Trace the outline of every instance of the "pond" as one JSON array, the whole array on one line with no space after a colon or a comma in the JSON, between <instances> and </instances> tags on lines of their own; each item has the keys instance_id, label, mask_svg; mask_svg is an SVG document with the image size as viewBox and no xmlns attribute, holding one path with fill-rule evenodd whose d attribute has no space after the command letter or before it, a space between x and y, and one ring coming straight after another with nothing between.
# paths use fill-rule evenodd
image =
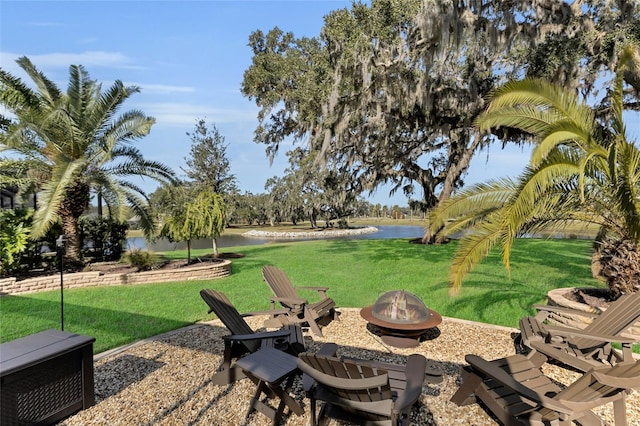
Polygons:
<instances>
[{"instance_id":1,"label":"pond","mask_svg":"<svg viewBox=\"0 0 640 426\"><path fill-rule=\"evenodd\" d=\"M381 239L404 238L414 238L421 237L425 229L421 226L386 225L375 227L379 230L373 233L336 237L330 239L345 239L349 240L358 239ZM291 239L257 238L251 238L235 234L224 234L215 240L219 248L232 247L250 245L259 245L267 243L311 240L312 238ZM176 243L163 239L148 245L144 237L133 237L127 239L127 245L126 249L148 249L159 252L186 249L186 243ZM203 249L212 247L212 243L210 239L200 239L191 242L191 249Z\"/></svg>"}]
</instances>

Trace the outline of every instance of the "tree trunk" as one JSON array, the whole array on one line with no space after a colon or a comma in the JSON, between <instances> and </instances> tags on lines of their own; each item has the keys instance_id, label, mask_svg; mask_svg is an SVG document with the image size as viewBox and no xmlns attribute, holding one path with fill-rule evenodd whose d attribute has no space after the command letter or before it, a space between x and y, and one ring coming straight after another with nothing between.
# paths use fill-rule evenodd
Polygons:
<instances>
[{"instance_id":1,"label":"tree trunk","mask_svg":"<svg viewBox=\"0 0 640 426\"><path fill-rule=\"evenodd\" d=\"M66 253L65 257L70 266L77 267L81 266L83 262L82 257L82 250L78 226L79 218L88 208L90 196L90 189L88 185L82 182L77 182L67 188L65 197L60 206L58 212L62 225L63 232L67 240L66 245Z\"/></svg>"},{"instance_id":2,"label":"tree trunk","mask_svg":"<svg viewBox=\"0 0 640 426\"><path fill-rule=\"evenodd\" d=\"M190 245L191 247L191 240L189 239L188 238L186 242L187 246L187 264L189 265L191 262L190 249L191 251Z\"/></svg>"},{"instance_id":3,"label":"tree trunk","mask_svg":"<svg viewBox=\"0 0 640 426\"><path fill-rule=\"evenodd\" d=\"M602 248L600 252L601 275L606 281L609 288L616 299L624 294L636 292L640 291L640 250L636 242L629 240L620 240L618 241L607 241L602 243Z\"/></svg>"},{"instance_id":4,"label":"tree trunk","mask_svg":"<svg viewBox=\"0 0 640 426\"><path fill-rule=\"evenodd\" d=\"M213 257L217 258L219 253L218 254L218 250L216 238L213 238L212 241Z\"/></svg>"},{"instance_id":5,"label":"tree trunk","mask_svg":"<svg viewBox=\"0 0 640 426\"><path fill-rule=\"evenodd\" d=\"M72 215L66 214L65 216L61 215L63 233L66 239L64 260L68 266L77 267L82 264L82 253L80 245L80 239L78 233L78 219Z\"/></svg>"},{"instance_id":6,"label":"tree trunk","mask_svg":"<svg viewBox=\"0 0 640 426\"><path fill-rule=\"evenodd\" d=\"M470 132L460 138L464 140L463 147L460 152L451 154L449 161L449 167L447 170L445 179L442 183L443 187L438 197L437 203L433 208L437 207L437 205L450 198L463 173L467 170L475 152L480 145L482 138L478 132ZM433 230L428 229L425 233L422 239L422 244L439 244L448 241L448 237L440 234L441 229Z\"/></svg>"}]
</instances>

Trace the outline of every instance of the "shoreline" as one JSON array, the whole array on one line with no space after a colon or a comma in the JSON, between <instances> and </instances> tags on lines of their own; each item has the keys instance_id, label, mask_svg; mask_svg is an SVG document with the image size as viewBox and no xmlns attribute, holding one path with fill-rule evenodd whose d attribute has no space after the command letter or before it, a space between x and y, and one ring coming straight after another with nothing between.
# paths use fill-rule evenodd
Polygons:
<instances>
[{"instance_id":1,"label":"shoreline","mask_svg":"<svg viewBox=\"0 0 640 426\"><path fill-rule=\"evenodd\" d=\"M378 232L378 228L371 226L364 226L366 227L347 229L341 229L323 228L312 231L297 231L291 232L273 231L251 230L246 232L241 235L247 238L276 239L316 238L324 238L339 237L353 235L359 235Z\"/></svg>"}]
</instances>

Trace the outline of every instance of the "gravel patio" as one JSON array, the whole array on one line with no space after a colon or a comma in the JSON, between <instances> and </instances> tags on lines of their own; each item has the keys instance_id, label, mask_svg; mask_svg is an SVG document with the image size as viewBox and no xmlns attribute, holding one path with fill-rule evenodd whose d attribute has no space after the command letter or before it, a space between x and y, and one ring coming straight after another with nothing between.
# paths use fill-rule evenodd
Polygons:
<instances>
[{"instance_id":1,"label":"gravel patio","mask_svg":"<svg viewBox=\"0 0 640 426\"><path fill-rule=\"evenodd\" d=\"M223 347L221 336L229 332L218 320L198 324L95 356L95 381L96 405L67 419L60 424L69 426L93 425L267 425L271 422L260 413L254 412L247 419L246 412L255 385L249 380L243 380L228 386L215 386L209 380L221 362ZM459 385L461 368L465 363L464 356L469 353L477 354L489 360L514 354L511 334L517 330L448 318L436 329L431 330L417 348L401 349L385 345L379 337L369 332L357 309L340 309L341 319L324 328L324 339L305 332L305 343L309 351L314 352L325 342L335 342L340 346L337 354L400 363L411 353L421 353L429 360L439 362L444 373L443 382L435 385L424 384L420 408L412 410L412 425L493 425L497 424L479 404L459 407L448 401ZM294 396L305 409L305 416L296 416L285 411L284 425L309 425L308 402L304 397L300 380L296 379L293 389ZM640 425L640 392L634 390L627 400L627 416L630 425ZM558 382L568 384L577 378L578 374L545 363L545 373ZM612 406L605 406L595 412L612 424ZM254 317L247 320L254 329L260 328L264 317Z\"/></svg>"}]
</instances>

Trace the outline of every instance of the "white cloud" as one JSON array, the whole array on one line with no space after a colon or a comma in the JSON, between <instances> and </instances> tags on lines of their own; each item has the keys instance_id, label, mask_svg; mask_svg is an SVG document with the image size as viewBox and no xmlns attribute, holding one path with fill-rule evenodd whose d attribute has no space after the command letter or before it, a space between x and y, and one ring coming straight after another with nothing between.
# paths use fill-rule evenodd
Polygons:
<instances>
[{"instance_id":1,"label":"white cloud","mask_svg":"<svg viewBox=\"0 0 640 426\"><path fill-rule=\"evenodd\" d=\"M86 67L97 67L97 66L118 68L131 69L143 69L143 67L134 64L132 60L124 54L117 52L93 51L87 51L80 53L59 53L37 54L18 54L11 52L0 52L0 62L4 68L8 63L14 63L17 58L26 55L41 70L61 68L67 69L70 64L80 64Z\"/></svg>"},{"instance_id":2,"label":"white cloud","mask_svg":"<svg viewBox=\"0 0 640 426\"><path fill-rule=\"evenodd\" d=\"M139 86L144 94L156 94L179 93L192 93L196 90L194 87L184 86L165 85L159 84L151 84L131 82L126 82L126 86L132 85Z\"/></svg>"},{"instance_id":3,"label":"white cloud","mask_svg":"<svg viewBox=\"0 0 640 426\"><path fill-rule=\"evenodd\" d=\"M208 122L212 122L217 124L226 123L238 123L255 122L257 113L254 109L241 109L219 108L206 105L183 103L149 103L136 106L147 114L156 118L157 125L194 125L197 118L206 118Z\"/></svg>"}]
</instances>

